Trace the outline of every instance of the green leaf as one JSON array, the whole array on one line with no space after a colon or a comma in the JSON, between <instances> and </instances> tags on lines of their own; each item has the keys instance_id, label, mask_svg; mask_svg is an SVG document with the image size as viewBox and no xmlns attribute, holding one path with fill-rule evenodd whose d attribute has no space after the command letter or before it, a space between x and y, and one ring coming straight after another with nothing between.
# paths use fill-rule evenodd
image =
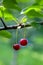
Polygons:
<instances>
[{"instance_id":1,"label":"green leaf","mask_svg":"<svg viewBox=\"0 0 43 65\"><path fill-rule=\"evenodd\" d=\"M33 27L38 29L40 27L40 23L39 25L35 20L35 22L31 22L31 24Z\"/></svg>"},{"instance_id":2,"label":"green leaf","mask_svg":"<svg viewBox=\"0 0 43 65\"><path fill-rule=\"evenodd\" d=\"M42 11L41 12L41 7L38 8L37 6L33 6L29 8L27 7L26 9L22 10L21 14L26 14L27 16L32 18L33 17L43 17L43 13L41 13Z\"/></svg>"},{"instance_id":3,"label":"green leaf","mask_svg":"<svg viewBox=\"0 0 43 65\"><path fill-rule=\"evenodd\" d=\"M17 18L14 16L13 15L10 11L10 10L4 7L5 6L0 6L0 17L4 17L6 21L7 19L7 21L10 20L14 20L17 24Z\"/></svg>"},{"instance_id":4,"label":"green leaf","mask_svg":"<svg viewBox=\"0 0 43 65\"><path fill-rule=\"evenodd\" d=\"M2 17L2 14L0 10L0 17Z\"/></svg>"},{"instance_id":5,"label":"green leaf","mask_svg":"<svg viewBox=\"0 0 43 65\"><path fill-rule=\"evenodd\" d=\"M15 4L17 4L16 0L3 0L3 3L5 7L13 8Z\"/></svg>"},{"instance_id":6,"label":"green leaf","mask_svg":"<svg viewBox=\"0 0 43 65\"><path fill-rule=\"evenodd\" d=\"M37 2L35 3L40 3L41 0L34 0Z\"/></svg>"},{"instance_id":7,"label":"green leaf","mask_svg":"<svg viewBox=\"0 0 43 65\"><path fill-rule=\"evenodd\" d=\"M29 0L17 0L15 1L25 3L31 1Z\"/></svg>"},{"instance_id":8,"label":"green leaf","mask_svg":"<svg viewBox=\"0 0 43 65\"><path fill-rule=\"evenodd\" d=\"M38 12L33 9L34 10L30 10L27 14L27 16L32 18L35 17L43 17L43 14L42 14Z\"/></svg>"},{"instance_id":9,"label":"green leaf","mask_svg":"<svg viewBox=\"0 0 43 65\"><path fill-rule=\"evenodd\" d=\"M21 20L21 23L26 23L27 21L27 19L25 15Z\"/></svg>"},{"instance_id":10,"label":"green leaf","mask_svg":"<svg viewBox=\"0 0 43 65\"><path fill-rule=\"evenodd\" d=\"M43 5L43 0L36 0L36 3L40 4L38 5Z\"/></svg>"},{"instance_id":11,"label":"green leaf","mask_svg":"<svg viewBox=\"0 0 43 65\"><path fill-rule=\"evenodd\" d=\"M10 12L6 9L4 12L4 16L5 20L12 20L16 21L17 20L15 16L13 16L11 12Z\"/></svg>"},{"instance_id":12,"label":"green leaf","mask_svg":"<svg viewBox=\"0 0 43 65\"><path fill-rule=\"evenodd\" d=\"M0 17L2 17L2 9L4 11L5 8L2 6L0 6Z\"/></svg>"},{"instance_id":13,"label":"green leaf","mask_svg":"<svg viewBox=\"0 0 43 65\"><path fill-rule=\"evenodd\" d=\"M16 9L20 11L21 9L20 7L19 9L19 5L18 7L16 0L3 0L3 4L6 8L11 9Z\"/></svg>"},{"instance_id":14,"label":"green leaf","mask_svg":"<svg viewBox=\"0 0 43 65\"><path fill-rule=\"evenodd\" d=\"M3 36L7 38L11 38L12 36L10 32L6 31L0 31L0 36Z\"/></svg>"},{"instance_id":15,"label":"green leaf","mask_svg":"<svg viewBox=\"0 0 43 65\"><path fill-rule=\"evenodd\" d=\"M43 0L41 0L40 3L40 5L43 5Z\"/></svg>"}]
</instances>

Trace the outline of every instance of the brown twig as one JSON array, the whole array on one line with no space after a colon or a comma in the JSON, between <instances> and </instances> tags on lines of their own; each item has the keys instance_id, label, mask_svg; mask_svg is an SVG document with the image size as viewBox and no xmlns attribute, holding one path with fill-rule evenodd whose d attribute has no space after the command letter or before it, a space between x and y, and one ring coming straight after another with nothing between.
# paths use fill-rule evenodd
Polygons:
<instances>
[{"instance_id":1,"label":"brown twig","mask_svg":"<svg viewBox=\"0 0 43 65\"><path fill-rule=\"evenodd\" d=\"M7 27L5 23L1 17L0 18L0 19L3 24L5 28Z\"/></svg>"},{"instance_id":2,"label":"brown twig","mask_svg":"<svg viewBox=\"0 0 43 65\"><path fill-rule=\"evenodd\" d=\"M6 25L1 17L0 19L2 22L4 26L5 27L0 27L0 31L3 30L15 29L19 28L30 27L33 25L29 24L22 24L10 26L6 26ZM42 25L43 25L43 22L39 23L36 23Z\"/></svg>"}]
</instances>

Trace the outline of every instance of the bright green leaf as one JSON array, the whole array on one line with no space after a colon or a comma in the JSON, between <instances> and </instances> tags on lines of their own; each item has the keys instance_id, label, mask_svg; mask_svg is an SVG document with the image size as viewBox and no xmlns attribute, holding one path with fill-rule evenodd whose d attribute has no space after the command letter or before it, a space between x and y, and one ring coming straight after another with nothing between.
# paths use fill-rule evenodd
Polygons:
<instances>
[{"instance_id":1,"label":"bright green leaf","mask_svg":"<svg viewBox=\"0 0 43 65\"><path fill-rule=\"evenodd\" d=\"M0 17L2 17L2 14L0 10Z\"/></svg>"},{"instance_id":2,"label":"bright green leaf","mask_svg":"<svg viewBox=\"0 0 43 65\"><path fill-rule=\"evenodd\" d=\"M36 5L35 8L33 5L32 7L24 9L25 10L22 10L21 14L25 14L29 17L43 17L43 13L41 13L41 8L39 6L39 9Z\"/></svg>"},{"instance_id":3,"label":"bright green leaf","mask_svg":"<svg viewBox=\"0 0 43 65\"><path fill-rule=\"evenodd\" d=\"M33 9L34 10L30 10L27 14L27 16L32 18L33 17L43 17L43 14L42 14L38 12Z\"/></svg>"},{"instance_id":4,"label":"bright green leaf","mask_svg":"<svg viewBox=\"0 0 43 65\"><path fill-rule=\"evenodd\" d=\"M25 23L27 20L28 19L24 16L21 20L22 23Z\"/></svg>"},{"instance_id":5,"label":"bright green leaf","mask_svg":"<svg viewBox=\"0 0 43 65\"><path fill-rule=\"evenodd\" d=\"M40 12L41 10L40 6L32 6L30 7L24 8L21 13L22 14L26 14L30 11L34 9L35 11Z\"/></svg>"},{"instance_id":6,"label":"bright green leaf","mask_svg":"<svg viewBox=\"0 0 43 65\"><path fill-rule=\"evenodd\" d=\"M4 17L6 21L7 20L14 20L17 24L17 18L14 16L12 14L9 10L10 9L5 8L4 6L0 6L0 17Z\"/></svg>"}]
</instances>

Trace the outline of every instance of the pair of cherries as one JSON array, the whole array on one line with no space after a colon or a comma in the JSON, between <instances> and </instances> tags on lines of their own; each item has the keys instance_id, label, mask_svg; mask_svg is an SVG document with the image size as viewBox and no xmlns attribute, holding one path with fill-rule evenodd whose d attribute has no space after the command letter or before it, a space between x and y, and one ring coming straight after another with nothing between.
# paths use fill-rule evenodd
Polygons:
<instances>
[{"instance_id":1,"label":"pair of cherries","mask_svg":"<svg viewBox=\"0 0 43 65\"><path fill-rule=\"evenodd\" d=\"M22 39L21 39L19 43L21 44L16 44L13 45L13 49L18 50L20 49L20 45L22 46L26 46L28 42L28 40L24 38Z\"/></svg>"}]
</instances>

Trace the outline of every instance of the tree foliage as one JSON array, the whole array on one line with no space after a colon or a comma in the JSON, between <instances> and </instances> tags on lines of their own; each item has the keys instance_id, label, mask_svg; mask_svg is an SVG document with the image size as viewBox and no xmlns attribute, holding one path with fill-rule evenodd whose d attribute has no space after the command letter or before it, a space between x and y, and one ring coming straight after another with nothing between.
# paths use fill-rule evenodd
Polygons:
<instances>
[{"instance_id":1,"label":"tree foliage","mask_svg":"<svg viewBox=\"0 0 43 65\"><path fill-rule=\"evenodd\" d=\"M34 23L38 21L34 21L33 20L33 19L38 18L40 19L43 18L43 0L25 0L27 1L23 0L0 0L0 17L1 17L5 20L3 21L12 21L12 20L16 23L30 23L32 22L31 21L34 22ZM31 20L30 22L29 20L30 20ZM9 23L10 22L8 22L8 23ZM9 36L8 35L8 37L9 37Z\"/></svg>"}]
</instances>

